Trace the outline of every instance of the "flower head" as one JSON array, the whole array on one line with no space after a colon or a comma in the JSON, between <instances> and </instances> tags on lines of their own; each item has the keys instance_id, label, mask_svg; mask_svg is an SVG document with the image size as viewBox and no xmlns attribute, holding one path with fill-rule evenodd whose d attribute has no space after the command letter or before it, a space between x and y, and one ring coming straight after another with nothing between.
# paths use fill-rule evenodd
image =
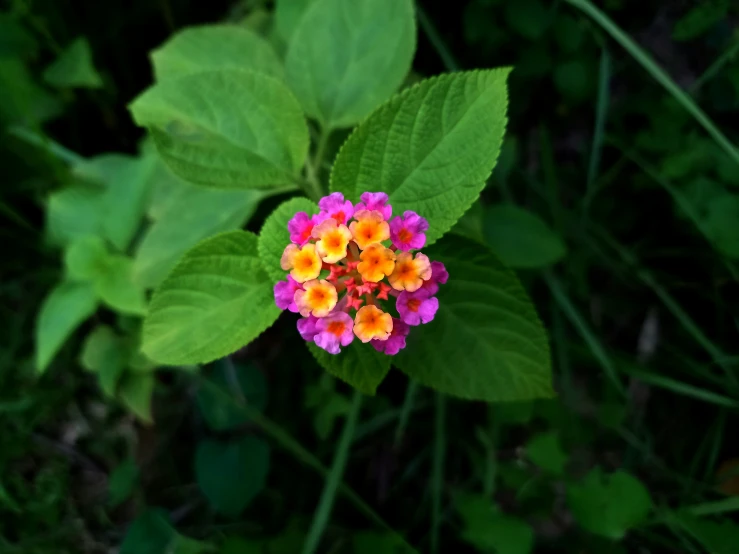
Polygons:
<instances>
[{"instance_id":1,"label":"flower head","mask_svg":"<svg viewBox=\"0 0 739 554\"><path fill-rule=\"evenodd\" d=\"M331 354L338 354L340 351L340 346L347 346L353 341L354 337L353 331L354 323L351 317L346 312L334 312L325 317L318 319L316 326L318 333L314 339L316 345L325 350Z\"/></svg>"},{"instance_id":2,"label":"flower head","mask_svg":"<svg viewBox=\"0 0 739 554\"><path fill-rule=\"evenodd\" d=\"M318 204L321 211L315 219L318 224L326 219L331 218L340 224L344 224L351 219L355 211L352 203L344 198L342 193L336 192L322 198Z\"/></svg>"},{"instance_id":3,"label":"flower head","mask_svg":"<svg viewBox=\"0 0 739 554\"><path fill-rule=\"evenodd\" d=\"M300 248L294 244L289 244L285 249L281 258L281 268L284 270L291 270L290 274L296 282L302 283L318 277L322 267L322 262L316 250L316 246L309 243Z\"/></svg>"},{"instance_id":4,"label":"flower head","mask_svg":"<svg viewBox=\"0 0 739 554\"><path fill-rule=\"evenodd\" d=\"M354 322L354 333L361 341L365 343L374 339L379 340L385 340L389 337L393 327L392 317L373 305L368 305L358 309Z\"/></svg>"},{"instance_id":5,"label":"flower head","mask_svg":"<svg viewBox=\"0 0 739 554\"><path fill-rule=\"evenodd\" d=\"M427 323L433 320L439 306L438 298L431 296L425 289L420 289L415 292L402 291L398 297L396 305L398 312L405 323L412 326L416 326L422 323Z\"/></svg>"},{"instance_id":6,"label":"flower head","mask_svg":"<svg viewBox=\"0 0 739 554\"><path fill-rule=\"evenodd\" d=\"M347 246L352 238L352 234L344 224L339 224L334 218L328 218L313 228L312 234L313 238L319 239L316 244L317 251L322 260L327 263L333 264L346 257Z\"/></svg>"},{"instance_id":7,"label":"flower head","mask_svg":"<svg viewBox=\"0 0 739 554\"><path fill-rule=\"evenodd\" d=\"M355 211L367 210L374 211L379 211L385 220L389 221L392 214L392 206L387 203L389 198L387 194L383 192L365 192L360 196L361 202L356 205Z\"/></svg>"},{"instance_id":8,"label":"flower head","mask_svg":"<svg viewBox=\"0 0 739 554\"><path fill-rule=\"evenodd\" d=\"M390 275L393 271L395 264L396 255L393 251L385 247L380 243L376 243L368 246L360 255L361 262L358 264L357 269L364 280L376 283L380 281L386 276Z\"/></svg>"},{"instance_id":9,"label":"flower head","mask_svg":"<svg viewBox=\"0 0 739 554\"><path fill-rule=\"evenodd\" d=\"M369 343L378 351L390 355L395 355L406 346L406 337L410 331L410 326L401 320L396 318L392 318L393 327L390 336L385 340L373 340Z\"/></svg>"},{"instance_id":10,"label":"flower head","mask_svg":"<svg viewBox=\"0 0 739 554\"><path fill-rule=\"evenodd\" d=\"M388 223L383 218L382 214L378 211L361 210L353 214L357 221L352 222L349 227L352 233L354 240L361 250L372 244L381 242L390 238L390 232Z\"/></svg>"},{"instance_id":11,"label":"flower head","mask_svg":"<svg viewBox=\"0 0 739 554\"><path fill-rule=\"evenodd\" d=\"M426 239L425 232L429 227L428 221L413 211L405 211L402 217L398 216L394 218L390 223L390 230L392 243L395 248L404 251L421 248L425 245Z\"/></svg>"},{"instance_id":12,"label":"flower head","mask_svg":"<svg viewBox=\"0 0 739 554\"><path fill-rule=\"evenodd\" d=\"M390 221L392 210L385 192L365 192L355 208L341 193L333 193L320 200L320 213L311 218L304 212L298 212L288 223L291 243L285 248L280 262L282 269L290 272L286 280L274 285L275 302L280 309L298 312L303 316L296 324L302 338L333 354L338 354L356 338L387 355L395 355L406 346L406 338L412 326L433 321L440 302L434 295L449 277L443 263L431 261L421 252L411 253L425 245L428 222L416 212L408 211ZM400 317L394 318L384 310L395 305Z\"/></svg>"},{"instance_id":13,"label":"flower head","mask_svg":"<svg viewBox=\"0 0 739 554\"><path fill-rule=\"evenodd\" d=\"M427 256L421 253L417 253L414 260L413 254L406 252L402 252L397 255L395 267L393 272L388 278L391 286L397 290L406 290L410 292L414 292L422 286L423 282L429 280L431 276L431 271L430 262Z\"/></svg>"},{"instance_id":14,"label":"flower head","mask_svg":"<svg viewBox=\"0 0 739 554\"><path fill-rule=\"evenodd\" d=\"M312 280L304 283L304 290L296 290L294 298L295 302L301 315L305 316L312 315L319 318L324 317L330 313L336 305L338 296L336 289L332 284L325 280Z\"/></svg>"}]
</instances>

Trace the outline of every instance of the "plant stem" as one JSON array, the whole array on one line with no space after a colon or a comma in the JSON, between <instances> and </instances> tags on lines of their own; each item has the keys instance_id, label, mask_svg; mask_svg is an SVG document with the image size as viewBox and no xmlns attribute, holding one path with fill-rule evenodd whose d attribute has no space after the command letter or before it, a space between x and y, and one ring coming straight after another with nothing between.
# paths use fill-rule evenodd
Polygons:
<instances>
[{"instance_id":1,"label":"plant stem","mask_svg":"<svg viewBox=\"0 0 739 554\"><path fill-rule=\"evenodd\" d=\"M449 71L457 71L459 66L451 52L447 47L430 19L420 5L420 3L416 3L416 10L420 26L424 32L441 59L445 67Z\"/></svg>"},{"instance_id":2,"label":"plant stem","mask_svg":"<svg viewBox=\"0 0 739 554\"><path fill-rule=\"evenodd\" d=\"M610 56L605 45L602 49L599 73L599 80L596 109L596 117L593 135L593 139L588 168L587 179L587 193L586 198L592 198L593 186L600 163L604 134L605 121L607 116L609 100L609 86L611 70Z\"/></svg>"},{"instance_id":3,"label":"plant stem","mask_svg":"<svg viewBox=\"0 0 739 554\"><path fill-rule=\"evenodd\" d=\"M418 385L416 381L410 379L407 389L405 398L402 406L399 420L394 437L394 448L399 448L406 430L410 414L413 409L416 394L418 389Z\"/></svg>"},{"instance_id":4,"label":"plant stem","mask_svg":"<svg viewBox=\"0 0 739 554\"><path fill-rule=\"evenodd\" d=\"M328 523L338 487L342 479L359 414L362 402L362 393L355 391L352 400L352 404L345 423L334 458L332 466L327 479L312 523L302 550L303 554L313 554L317 549L324 531Z\"/></svg>"},{"instance_id":5,"label":"plant stem","mask_svg":"<svg viewBox=\"0 0 739 554\"><path fill-rule=\"evenodd\" d=\"M441 520L441 504L443 488L444 464L444 456L446 448L445 423L445 397L442 393L436 392L435 429L435 438L431 486L432 505L431 534L431 544L430 553L435 554L439 553L439 531Z\"/></svg>"},{"instance_id":6,"label":"plant stem","mask_svg":"<svg viewBox=\"0 0 739 554\"><path fill-rule=\"evenodd\" d=\"M330 135L332 131L330 128L322 128L317 143L315 153L313 159L306 162L306 177L307 183L306 192L311 198L317 202L324 196L325 190L321 183L320 177L323 160Z\"/></svg>"}]
</instances>

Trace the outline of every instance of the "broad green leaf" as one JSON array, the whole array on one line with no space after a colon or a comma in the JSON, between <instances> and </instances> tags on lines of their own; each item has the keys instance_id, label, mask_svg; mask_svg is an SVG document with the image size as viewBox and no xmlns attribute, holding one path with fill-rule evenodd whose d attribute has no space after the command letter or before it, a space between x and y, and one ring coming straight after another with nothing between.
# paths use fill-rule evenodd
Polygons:
<instances>
[{"instance_id":1,"label":"broad green leaf","mask_svg":"<svg viewBox=\"0 0 739 554\"><path fill-rule=\"evenodd\" d=\"M228 442L211 440L201 441L198 445L195 457L195 472L198 485L212 506L218 511L226 515L238 516L244 509L264 488L270 463L270 453L268 444L258 437L245 436Z\"/></svg>"},{"instance_id":2,"label":"broad green leaf","mask_svg":"<svg viewBox=\"0 0 739 554\"><path fill-rule=\"evenodd\" d=\"M144 325L142 350L154 361L173 365L203 363L218 359L242 347L254 339L276 320L280 312L274 302L272 284L264 270L257 253L257 236L246 231L232 231L205 240L186 253L167 278L154 293Z\"/></svg>"},{"instance_id":3,"label":"broad green leaf","mask_svg":"<svg viewBox=\"0 0 739 554\"><path fill-rule=\"evenodd\" d=\"M274 17L275 30L281 39L288 43L306 10L315 0L277 0L276 3Z\"/></svg>"},{"instance_id":4,"label":"broad green leaf","mask_svg":"<svg viewBox=\"0 0 739 554\"><path fill-rule=\"evenodd\" d=\"M127 372L121 381L118 393L121 400L130 411L145 423L152 423L151 406L155 382L154 374L148 373Z\"/></svg>"},{"instance_id":5,"label":"broad green leaf","mask_svg":"<svg viewBox=\"0 0 739 554\"><path fill-rule=\"evenodd\" d=\"M691 536L703 545L706 553L715 554L736 554L736 546L739 542L739 525L726 518L715 520L698 518L687 513L678 513L668 515L670 520L679 525Z\"/></svg>"},{"instance_id":6,"label":"broad green leaf","mask_svg":"<svg viewBox=\"0 0 739 554\"><path fill-rule=\"evenodd\" d=\"M628 530L644 521L652 508L652 502L648 491L640 481L625 471L619 471L605 476L600 468L594 468L581 483L569 485L567 493L567 503L577 523L587 531L615 540L621 540Z\"/></svg>"},{"instance_id":7,"label":"broad green leaf","mask_svg":"<svg viewBox=\"0 0 739 554\"><path fill-rule=\"evenodd\" d=\"M240 364L227 358L214 362L212 373L208 381L202 383L197 395L197 401L201 414L210 428L215 431L224 431L239 427L250 421L249 417L239 405L243 402L261 412L266 407L267 399L267 384L263 373L251 364Z\"/></svg>"},{"instance_id":8,"label":"broad green leaf","mask_svg":"<svg viewBox=\"0 0 739 554\"><path fill-rule=\"evenodd\" d=\"M202 240L222 232L242 227L255 211L260 200L265 196L264 192L251 190L221 190L200 187L180 182L180 186L172 189L167 203L159 206L158 218L148 229L137 249L134 264L134 281L147 288L157 286L172 269L183 254Z\"/></svg>"},{"instance_id":9,"label":"broad green leaf","mask_svg":"<svg viewBox=\"0 0 739 554\"><path fill-rule=\"evenodd\" d=\"M120 549L120 554L197 554L214 551L213 547L206 543L194 540L179 534L169 523L167 513L160 508L146 510L130 525Z\"/></svg>"},{"instance_id":10,"label":"broad green leaf","mask_svg":"<svg viewBox=\"0 0 739 554\"><path fill-rule=\"evenodd\" d=\"M707 32L708 30L726 17L730 4L730 0L706 0L701 2L697 2L684 16L674 23L672 34L672 39L680 41L689 40L697 37Z\"/></svg>"},{"instance_id":11,"label":"broad green leaf","mask_svg":"<svg viewBox=\"0 0 739 554\"><path fill-rule=\"evenodd\" d=\"M135 462L132 458L128 458L119 465L114 468L109 477L108 482L108 504L113 507L119 505L130 497L137 482L139 477L139 469Z\"/></svg>"},{"instance_id":12,"label":"broad green leaf","mask_svg":"<svg viewBox=\"0 0 739 554\"><path fill-rule=\"evenodd\" d=\"M416 34L412 0L316 0L305 11L292 34L286 57L286 72L288 82L309 116L318 120L325 126L331 128L351 126L358 122L396 91L409 71L415 50Z\"/></svg>"},{"instance_id":13,"label":"broad green leaf","mask_svg":"<svg viewBox=\"0 0 739 554\"><path fill-rule=\"evenodd\" d=\"M88 283L79 283L65 282L56 286L45 299L42 305L38 316L36 328L36 370L42 374L63 344L77 327L94 313L97 307L96 296L93 286Z\"/></svg>"},{"instance_id":14,"label":"broad green leaf","mask_svg":"<svg viewBox=\"0 0 739 554\"><path fill-rule=\"evenodd\" d=\"M514 401L553 396L550 355L547 335L530 300L514 274L482 247L465 239L451 235L436 246L425 251L429 258L444 263L449 273L449 281L438 292L439 308L434 320L427 324L412 328L407 340L407 347L393 359L393 364L420 383L457 397L489 401Z\"/></svg>"},{"instance_id":15,"label":"broad green leaf","mask_svg":"<svg viewBox=\"0 0 739 554\"><path fill-rule=\"evenodd\" d=\"M318 205L306 198L298 197L289 200L279 205L266 220L259 235L258 250L265 270L274 283L287 279L287 272L281 269L280 260L284 250L290 242L290 235L287 228L288 222L298 211L306 212L310 216L319 213Z\"/></svg>"},{"instance_id":16,"label":"broad green leaf","mask_svg":"<svg viewBox=\"0 0 739 554\"><path fill-rule=\"evenodd\" d=\"M506 80L509 68L446 74L426 80L396 96L379 108L352 133L339 152L331 176L331 190L343 192L350 200L357 202L362 192L369 191L383 191L389 194L394 215L411 209L429 220L427 243L431 244L449 230L477 199L493 169L500 149L506 121Z\"/></svg>"},{"instance_id":17,"label":"broad green leaf","mask_svg":"<svg viewBox=\"0 0 739 554\"><path fill-rule=\"evenodd\" d=\"M528 554L533 551L534 539L534 533L532 528L523 520L501 513L492 503L489 499L481 495L461 494L455 498L454 504L463 521L462 539L483 552L494 552L498 554Z\"/></svg>"},{"instance_id":18,"label":"broad green leaf","mask_svg":"<svg viewBox=\"0 0 739 554\"><path fill-rule=\"evenodd\" d=\"M21 12L14 9L15 13L0 12L0 57L24 57L35 58L39 47L38 42L35 37L23 24L23 18Z\"/></svg>"},{"instance_id":19,"label":"broad green leaf","mask_svg":"<svg viewBox=\"0 0 739 554\"><path fill-rule=\"evenodd\" d=\"M485 244L483 229L484 209L481 203L477 201L472 206L457 222L452 228L451 232L456 234L473 240L481 244Z\"/></svg>"},{"instance_id":20,"label":"broad green leaf","mask_svg":"<svg viewBox=\"0 0 739 554\"><path fill-rule=\"evenodd\" d=\"M0 88L3 92L3 99L0 103L0 121L3 125L18 124L36 128L42 123L61 114L64 107L59 99L37 84L25 63L19 58L0 58Z\"/></svg>"},{"instance_id":21,"label":"broad green leaf","mask_svg":"<svg viewBox=\"0 0 739 554\"><path fill-rule=\"evenodd\" d=\"M279 78L285 78L282 64L274 50L266 40L245 27L225 24L186 28L172 36L166 43L151 53L155 79L159 82L203 71L225 69L241 69L257 71Z\"/></svg>"},{"instance_id":22,"label":"broad green leaf","mask_svg":"<svg viewBox=\"0 0 739 554\"><path fill-rule=\"evenodd\" d=\"M299 104L284 84L275 78L259 73L240 70L223 69L187 75L157 84L136 98L130 108L136 123L149 128L159 153L173 171L189 182L219 188L269 188L294 183L307 155L309 140L307 126Z\"/></svg>"},{"instance_id":23,"label":"broad green leaf","mask_svg":"<svg viewBox=\"0 0 739 554\"><path fill-rule=\"evenodd\" d=\"M46 213L46 233L52 243L58 246L64 246L77 238L89 235L103 236L103 200L105 193L104 188L76 185L53 193L49 196Z\"/></svg>"},{"instance_id":24,"label":"broad green leaf","mask_svg":"<svg viewBox=\"0 0 739 554\"><path fill-rule=\"evenodd\" d=\"M108 250L104 242L101 238L94 236L86 236L77 239L69 245L64 254L64 259L66 274L70 280L79 281L93 281L106 271L106 265L109 257Z\"/></svg>"},{"instance_id":25,"label":"broad green leaf","mask_svg":"<svg viewBox=\"0 0 739 554\"><path fill-rule=\"evenodd\" d=\"M391 357L376 351L371 345L362 343L356 338L349 346L341 348L341 354L333 355L318 347L313 343L307 343L308 348L318 362L325 370L347 383L364 394L374 396L378 385L382 382L390 369Z\"/></svg>"},{"instance_id":26,"label":"broad green leaf","mask_svg":"<svg viewBox=\"0 0 739 554\"><path fill-rule=\"evenodd\" d=\"M109 326L99 325L87 337L83 345L80 361L82 366L89 371L97 373L101 387L105 394L111 397L114 396L117 385L127 366L131 357L131 347L126 340L118 336Z\"/></svg>"},{"instance_id":27,"label":"broad green leaf","mask_svg":"<svg viewBox=\"0 0 739 554\"><path fill-rule=\"evenodd\" d=\"M487 244L504 264L512 268L538 268L550 265L560 260L566 253L566 247L561 238L534 213L514 205L501 204L485 208L483 230Z\"/></svg>"},{"instance_id":28,"label":"broad green leaf","mask_svg":"<svg viewBox=\"0 0 739 554\"><path fill-rule=\"evenodd\" d=\"M535 435L528 443L526 447L526 452L530 461L540 468L555 475L563 475L568 458L562 448L558 437L555 432L548 432Z\"/></svg>"},{"instance_id":29,"label":"broad green leaf","mask_svg":"<svg viewBox=\"0 0 739 554\"><path fill-rule=\"evenodd\" d=\"M95 282L96 290L102 301L114 309L127 314L142 315L146 313L146 300L144 290L133 281L133 262L129 257L118 255L110 255L107 261L105 271Z\"/></svg>"},{"instance_id":30,"label":"broad green leaf","mask_svg":"<svg viewBox=\"0 0 739 554\"><path fill-rule=\"evenodd\" d=\"M707 204L707 212L701 224L701 228L714 244L718 250L728 257L735 259L739 258L739 195L735 194L723 193L710 200Z\"/></svg>"},{"instance_id":31,"label":"broad green leaf","mask_svg":"<svg viewBox=\"0 0 739 554\"><path fill-rule=\"evenodd\" d=\"M47 83L60 88L99 88L103 87L103 81L94 66L91 49L86 38L80 37L70 44L44 72L43 77Z\"/></svg>"}]
</instances>

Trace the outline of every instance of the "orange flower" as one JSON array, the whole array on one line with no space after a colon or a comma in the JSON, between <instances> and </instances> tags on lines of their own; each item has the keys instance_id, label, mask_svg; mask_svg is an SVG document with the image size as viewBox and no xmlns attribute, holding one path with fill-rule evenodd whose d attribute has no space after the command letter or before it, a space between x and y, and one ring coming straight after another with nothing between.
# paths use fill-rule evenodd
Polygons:
<instances>
[{"instance_id":1,"label":"orange flower","mask_svg":"<svg viewBox=\"0 0 739 554\"><path fill-rule=\"evenodd\" d=\"M393 271L396 257L394 252L379 243L375 243L368 246L360 255L361 262L358 264L357 269L365 281L378 282L382 280L386 275L390 275Z\"/></svg>"},{"instance_id":2,"label":"orange flower","mask_svg":"<svg viewBox=\"0 0 739 554\"><path fill-rule=\"evenodd\" d=\"M301 248L294 244L289 244L285 249L281 258L281 266L283 270L291 269L291 275L295 281L302 283L318 277L322 267L322 263L314 244L307 244Z\"/></svg>"},{"instance_id":3,"label":"orange flower","mask_svg":"<svg viewBox=\"0 0 739 554\"><path fill-rule=\"evenodd\" d=\"M346 226L342 224L338 224L335 219L329 218L313 228L312 234L313 238L319 239L316 244L317 251L324 262L332 264L341 260L345 257L348 244L352 238L352 234Z\"/></svg>"},{"instance_id":4,"label":"orange flower","mask_svg":"<svg viewBox=\"0 0 739 554\"><path fill-rule=\"evenodd\" d=\"M417 290L422 286L424 281L428 281L431 277L432 272L430 262L426 255L418 253L414 260L411 252L401 252L397 257L394 270L388 278L391 286L397 290L405 290L409 292L413 292Z\"/></svg>"},{"instance_id":5,"label":"orange flower","mask_svg":"<svg viewBox=\"0 0 739 554\"><path fill-rule=\"evenodd\" d=\"M325 280L318 280L314 279L303 284L304 290L296 290L294 300L301 314L305 317L312 315L319 318L327 316L336 305L338 297L337 291L333 285Z\"/></svg>"},{"instance_id":6,"label":"orange flower","mask_svg":"<svg viewBox=\"0 0 739 554\"><path fill-rule=\"evenodd\" d=\"M359 309L355 317L353 332L364 344L374 339L384 341L390 336L393 328L393 324L392 317L388 314L383 312L374 305L368 305Z\"/></svg>"},{"instance_id":7,"label":"orange flower","mask_svg":"<svg viewBox=\"0 0 739 554\"><path fill-rule=\"evenodd\" d=\"M360 248L364 249L372 244L381 242L390 238L390 231L388 223L383 218L382 213L378 211L360 210L353 215L356 220L350 224L350 229L355 241Z\"/></svg>"}]
</instances>

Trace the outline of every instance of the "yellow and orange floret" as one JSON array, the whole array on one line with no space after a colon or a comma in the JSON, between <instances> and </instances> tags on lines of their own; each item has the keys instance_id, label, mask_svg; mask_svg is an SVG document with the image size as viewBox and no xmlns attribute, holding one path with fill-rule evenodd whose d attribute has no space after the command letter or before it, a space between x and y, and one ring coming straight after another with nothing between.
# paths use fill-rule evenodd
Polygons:
<instances>
[{"instance_id":1,"label":"yellow and orange floret","mask_svg":"<svg viewBox=\"0 0 739 554\"><path fill-rule=\"evenodd\" d=\"M438 307L438 300L435 296L440 284L446 283L448 276L443 263L430 261L426 255L414 251L424 246L429 222L414 212L407 211L391 220L392 210L385 193L364 193L356 207L340 193L333 193L319 201L320 213L311 217L304 212L297 213L288 224L291 243L286 246L281 259L281 268L290 272L286 280L276 284L274 290L276 303L280 308L299 313L304 317L298 321L298 330L305 339L333 354L339 354L341 346L347 346L355 337L387 355L394 355L403 348L411 326L432 321Z\"/></svg>"}]
</instances>

